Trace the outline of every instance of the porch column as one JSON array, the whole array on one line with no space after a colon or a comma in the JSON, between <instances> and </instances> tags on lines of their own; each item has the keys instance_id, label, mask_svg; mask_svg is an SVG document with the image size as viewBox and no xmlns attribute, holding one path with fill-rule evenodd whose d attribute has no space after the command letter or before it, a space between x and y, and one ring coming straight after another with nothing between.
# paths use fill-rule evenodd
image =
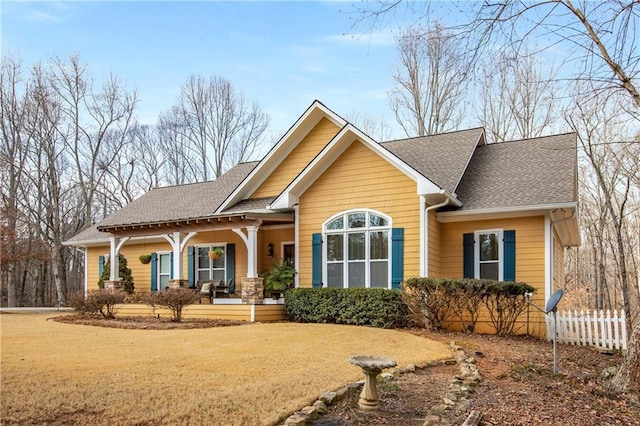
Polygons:
<instances>
[{"instance_id":1,"label":"porch column","mask_svg":"<svg viewBox=\"0 0 640 426\"><path fill-rule=\"evenodd\" d=\"M128 241L130 237L126 237L120 238L114 236L109 238L110 244L110 270L109 281L105 283L105 288L115 288L117 282L118 284L120 280L119 273L119 252L123 245Z\"/></svg>"},{"instance_id":2,"label":"porch column","mask_svg":"<svg viewBox=\"0 0 640 426\"><path fill-rule=\"evenodd\" d=\"M240 236L244 243L247 249L247 278L254 278L258 277L257 270L257 235L259 226L252 225L246 227L247 231L246 235L241 229L235 228L231 230L239 236Z\"/></svg>"},{"instance_id":3,"label":"porch column","mask_svg":"<svg viewBox=\"0 0 640 426\"><path fill-rule=\"evenodd\" d=\"M183 233L176 231L171 234L163 234L162 237L166 239L170 244L172 248L173 254L172 274L171 279L173 283L172 287L179 287L183 286L181 281L185 281L183 277L183 258L182 254L186 244L193 236L197 234L196 232L191 232L183 238Z\"/></svg>"}]
</instances>

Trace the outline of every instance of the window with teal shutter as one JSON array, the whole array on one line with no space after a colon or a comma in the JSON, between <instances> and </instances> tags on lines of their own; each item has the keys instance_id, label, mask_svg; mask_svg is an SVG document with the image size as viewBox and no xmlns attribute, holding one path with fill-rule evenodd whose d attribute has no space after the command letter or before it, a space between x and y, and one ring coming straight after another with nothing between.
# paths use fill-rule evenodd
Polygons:
<instances>
[{"instance_id":1,"label":"window with teal shutter","mask_svg":"<svg viewBox=\"0 0 640 426\"><path fill-rule=\"evenodd\" d=\"M187 246L187 275L190 288L195 288L195 246Z\"/></svg>"},{"instance_id":2,"label":"window with teal shutter","mask_svg":"<svg viewBox=\"0 0 640 426\"><path fill-rule=\"evenodd\" d=\"M318 288L322 287L322 235L319 233L314 233L312 236L312 288Z\"/></svg>"},{"instance_id":3,"label":"window with teal shutter","mask_svg":"<svg viewBox=\"0 0 640 426\"><path fill-rule=\"evenodd\" d=\"M503 251L504 255L503 268L503 281L515 281L516 248L515 247L515 230L509 230L503 232Z\"/></svg>"},{"instance_id":4,"label":"window with teal shutter","mask_svg":"<svg viewBox=\"0 0 640 426\"><path fill-rule=\"evenodd\" d=\"M99 259L99 265L98 278L100 279L102 276L104 269L105 260L105 256L100 255L98 261Z\"/></svg>"},{"instance_id":5,"label":"window with teal shutter","mask_svg":"<svg viewBox=\"0 0 640 426\"><path fill-rule=\"evenodd\" d=\"M151 291L157 291L157 252L156 254L155 252L151 254Z\"/></svg>"},{"instance_id":6,"label":"window with teal shutter","mask_svg":"<svg viewBox=\"0 0 640 426\"><path fill-rule=\"evenodd\" d=\"M226 257L225 255L226 263L226 275L227 281L232 279L231 284L229 291L231 293L235 293L235 244L231 243L226 245Z\"/></svg>"},{"instance_id":7,"label":"window with teal shutter","mask_svg":"<svg viewBox=\"0 0 640 426\"><path fill-rule=\"evenodd\" d=\"M463 278L474 278L475 274L474 247L474 233L467 233L463 235Z\"/></svg>"},{"instance_id":8,"label":"window with teal shutter","mask_svg":"<svg viewBox=\"0 0 640 426\"><path fill-rule=\"evenodd\" d=\"M392 275L391 280L393 289L399 289L403 279L404 257L404 228L392 228L391 232L392 248L392 266L391 264Z\"/></svg>"}]
</instances>

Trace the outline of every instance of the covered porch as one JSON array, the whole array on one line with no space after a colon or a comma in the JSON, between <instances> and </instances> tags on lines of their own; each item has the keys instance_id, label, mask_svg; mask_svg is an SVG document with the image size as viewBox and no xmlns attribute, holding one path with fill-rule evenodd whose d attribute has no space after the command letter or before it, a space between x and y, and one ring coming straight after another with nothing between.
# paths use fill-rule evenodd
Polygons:
<instances>
[{"instance_id":1,"label":"covered porch","mask_svg":"<svg viewBox=\"0 0 640 426\"><path fill-rule=\"evenodd\" d=\"M198 292L206 282L215 287L210 299L202 298L202 304L208 304L232 306L237 304L258 305L264 304L264 281L259 274L285 259L297 268L297 245L295 239L294 212L265 212L251 214L243 213L229 214L175 221L105 226L98 226L99 231L108 233L109 249L108 259L118 259L123 252L131 264L131 257L137 258L139 254L147 254L150 259L148 269L137 265L134 274L136 292L160 291L172 287L190 288ZM114 288L121 285L118 262L110 262L106 288ZM266 302L283 304L283 300Z\"/></svg>"}]
</instances>

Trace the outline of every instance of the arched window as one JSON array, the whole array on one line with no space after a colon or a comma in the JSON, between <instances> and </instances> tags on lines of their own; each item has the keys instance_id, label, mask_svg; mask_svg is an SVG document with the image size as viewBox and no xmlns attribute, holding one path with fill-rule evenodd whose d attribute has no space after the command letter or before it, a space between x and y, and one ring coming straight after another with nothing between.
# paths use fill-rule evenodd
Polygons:
<instances>
[{"instance_id":1,"label":"arched window","mask_svg":"<svg viewBox=\"0 0 640 426\"><path fill-rule=\"evenodd\" d=\"M335 288L355 288L360 287L391 288L390 265L390 241L391 219L387 216L375 211L363 210L343 212L331 218L324 223L325 245L325 274L327 286Z\"/></svg>"}]
</instances>

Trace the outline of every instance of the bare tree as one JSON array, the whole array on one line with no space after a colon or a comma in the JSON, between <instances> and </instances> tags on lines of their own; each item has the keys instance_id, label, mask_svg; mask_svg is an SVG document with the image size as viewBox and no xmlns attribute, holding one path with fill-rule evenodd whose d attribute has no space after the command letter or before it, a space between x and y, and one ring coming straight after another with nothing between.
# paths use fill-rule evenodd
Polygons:
<instances>
[{"instance_id":1,"label":"bare tree","mask_svg":"<svg viewBox=\"0 0 640 426\"><path fill-rule=\"evenodd\" d=\"M384 117L377 119L373 117L357 111L352 111L346 115L345 118L370 137L379 142L387 141L391 139L391 130L385 122Z\"/></svg>"},{"instance_id":2,"label":"bare tree","mask_svg":"<svg viewBox=\"0 0 640 426\"><path fill-rule=\"evenodd\" d=\"M482 92L479 118L486 131L489 142L500 142L537 137L550 130L560 113L560 102L559 87L555 80L555 70L548 64L543 65L538 57L526 52L519 55L515 52L502 53L498 61L487 61L480 82Z\"/></svg>"},{"instance_id":3,"label":"bare tree","mask_svg":"<svg viewBox=\"0 0 640 426\"><path fill-rule=\"evenodd\" d=\"M463 56L456 41L449 32L445 30L441 24L437 23L427 30L417 26L408 27L396 40L400 63L392 75L397 87L388 94L391 107L398 122L408 136L421 136L439 133L457 128L462 119L462 105L464 104L466 83L466 66L463 60Z\"/></svg>"},{"instance_id":4,"label":"bare tree","mask_svg":"<svg viewBox=\"0 0 640 426\"><path fill-rule=\"evenodd\" d=\"M196 151L192 148L190 140L181 129L180 111L175 107L168 112L160 115L156 128L156 132L158 140L158 146L160 154L163 158L163 174L168 184L177 185L198 181L198 177L202 175L198 166L199 164Z\"/></svg>"},{"instance_id":5,"label":"bare tree","mask_svg":"<svg viewBox=\"0 0 640 426\"><path fill-rule=\"evenodd\" d=\"M250 104L243 95L235 90L230 81L222 77L213 76L208 79L195 75L190 77L182 88L180 99L170 115L164 117L165 124L189 140L192 148L197 154L200 166L198 180L207 180L213 177L217 177L234 164L249 159L260 142L269 122L269 118L256 103ZM169 124L168 119L176 120Z\"/></svg>"}]
</instances>

